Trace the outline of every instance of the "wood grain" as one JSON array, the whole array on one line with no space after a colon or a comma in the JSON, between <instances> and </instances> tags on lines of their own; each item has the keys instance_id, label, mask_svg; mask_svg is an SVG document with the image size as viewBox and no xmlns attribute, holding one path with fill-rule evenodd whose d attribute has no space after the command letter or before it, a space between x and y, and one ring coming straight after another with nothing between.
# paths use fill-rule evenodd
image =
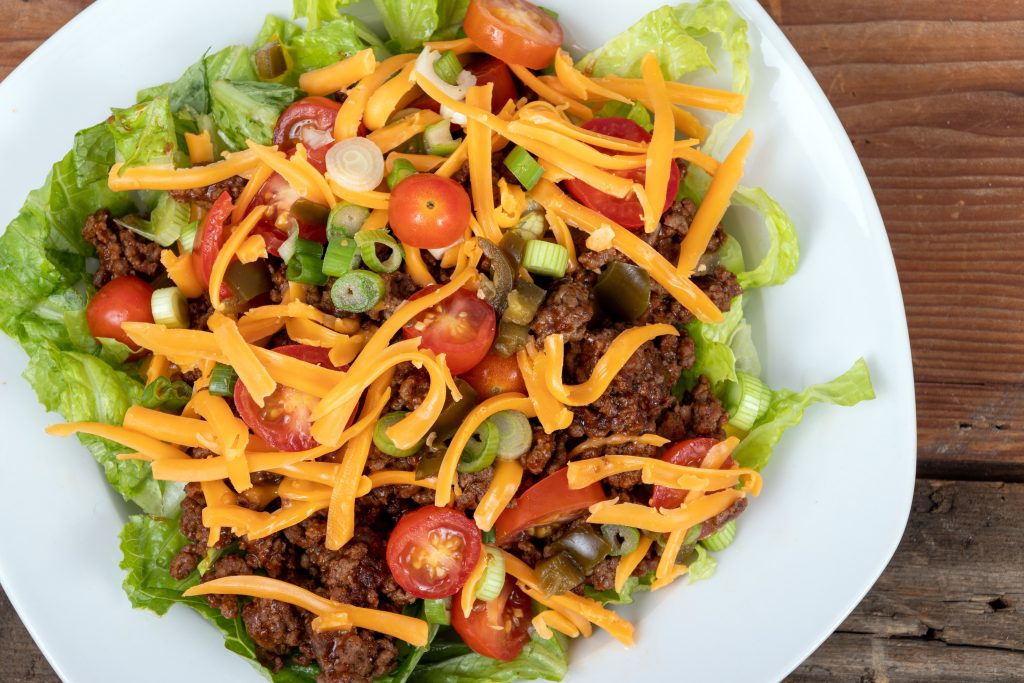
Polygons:
<instances>
[{"instance_id":1,"label":"wood grain","mask_svg":"<svg viewBox=\"0 0 1024 683\"><path fill-rule=\"evenodd\" d=\"M919 477L967 481L919 481L907 533L891 564L872 591L829 640L788 679L795 682L842 681L1024 681L1024 541L1024 483L1024 467L1024 168L1024 0L973 0L966 2L908 0L760 0L808 64L835 107L863 163L885 219L902 284L913 348L918 403ZM90 0L0 0L0 79L42 41L88 4ZM3 681L46 683L57 680L0 592L0 656Z\"/></svg>"}]
</instances>

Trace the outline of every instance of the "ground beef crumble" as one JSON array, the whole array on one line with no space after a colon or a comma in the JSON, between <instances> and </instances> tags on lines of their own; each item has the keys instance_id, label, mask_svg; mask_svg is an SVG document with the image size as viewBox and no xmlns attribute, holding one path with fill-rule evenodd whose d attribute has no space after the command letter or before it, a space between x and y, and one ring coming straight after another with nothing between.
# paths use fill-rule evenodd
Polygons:
<instances>
[{"instance_id":1,"label":"ground beef crumble","mask_svg":"<svg viewBox=\"0 0 1024 683\"><path fill-rule=\"evenodd\" d=\"M148 279L156 275L160 266L160 245L139 236L128 228L117 224L107 209L102 209L86 218L82 231L83 238L95 247L99 266L93 277L93 284L97 287L101 287L114 278L133 275Z\"/></svg>"}]
</instances>

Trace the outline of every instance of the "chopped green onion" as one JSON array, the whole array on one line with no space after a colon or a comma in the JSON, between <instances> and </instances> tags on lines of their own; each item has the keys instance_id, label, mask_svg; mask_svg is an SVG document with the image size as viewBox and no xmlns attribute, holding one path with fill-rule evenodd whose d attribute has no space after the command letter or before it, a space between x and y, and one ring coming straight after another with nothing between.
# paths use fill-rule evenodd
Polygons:
<instances>
[{"instance_id":1,"label":"chopped green onion","mask_svg":"<svg viewBox=\"0 0 1024 683\"><path fill-rule=\"evenodd\" d=\"M498 325L496 336L491 349L499 355L507 358L517 353L526 347L529 337L529 328L525 325L514 323L502 317Z\"/></svg>"},{"instance_id":2,"label":"chopped green onion","mask_svg":"<svg viewBox=\"0 0 1024 683\"><path fill-rule=\"evenodd\" d=\"M153 318L156 324L164 325L170 328L187 328L189 324L189 312L187 300L178 287L174 286L155 290L151 297L151 307Z\"/></svg>"},{"instance_id":3,"label":"chopped green onion","mask_svg":"<svg viewBox=\"0 0 1024 683\"><path fill-rule=\"evenodd\" d=\"M544 289L532 283L521 280L513 291L508 295L508 305L503 315L503 320L522 325L528 325L532 323L547 293Z\"/></svg>"},{"instance_id":4,"label":"chopped green onion","mask_svg":"<svg viewBox=\"0 0 1024 683\"><path fill-rule=\"evenodd\" d=\"M300 237L296 240L294 253L297 255L310 255L318 258L322 258L324 250L323 245L315 241Z\"/></svg>"},{"instance_id":5,"label":"chopped green onion","mask_svg":"<svg viewBox=\"0 0 1024 683\"><path fill-rule=\"evenodd\" d=\"M618 261L613 261L601 273L593 289L595 300L604 313L619 320L633 321L642 316L649 306L650 298L650 277L646 270L639 266Z\"/></svg>"},{"instance_id":6,"label":"chopped green onion","mask_svg":"<svg viewBox=\"0 0 1024 683\"><path fill-rule=\"evenodd\" d=\"M601 531L602 535L611 547L610 555L616 557L627 555L632 552L638 547L640 534L638 530L632 527L622 525L610 524L606 524L601 526Z\"/></svg>"},{"instance_id":7,"label":"chopped green onion","mask_svg":"<svg viewBox=\"0 0 1024 683\"><path fill-rule=\"evenodd\" d=\"M296 245L299 238L298 235L298 229L296 228L289 232L289 235L279 247L278 252L283 261L287 263L291 260L295 253Z\"/></svg>"},{"instance_id":8,"label":"chopped green onion","mask_svg":"<svg viewBox=\"0 0 1024 683\"><path fill-rule=\"evenodd\" d=\"M451 597L437 599L424 599L423 604L423 614L425 621L429 624L435 624L445 626L450 625L451 621Z\"/></svg>"},{"instance_id":9,"label":"chopped green onion","mask_svg":"<svg viewBox=\"0 0 1024 683\"><path fill-rule=\"evenodd\" d=\"M296 253L287 263L286 276L289 281L304 284L319 286L326 285L327 277L322 270L322 261L318 255Z\"/></svg>"},{"instance_id":10,"label":"chopped green onion","mask_svg":"<svg viewBox=\"0 0 1024 683\"><path fill-rule=\"evenodd\" d=\"M278 79L287 72L288 66L284 49L277 39L255 50L254 60L258 76L261 80L268 81Z\"/></svg>"},{"instance_id":11,"label":"chopped green onion","mask_svg":"<svg viewBox=\"0 0 1024 683\"><path fill-rule=\"evenodd\" d=\"M532 445L533 437L533 431L527 416L516 410L506 410L492 415L488 420L493 422L498 429L499 439L496 453L497 459L508 460L513 460L517 459L528 451Z\"/></svg>"},{"instance_id":12,"label":"chopped green onion","mask_svg":"<svg viewBox=\"0 0 1024 683\"><path fill-rule=\"evenodd\" d=\"M758 419L766 412L770 405L772 396L771 391L760 379L746 373L737 372L737 382L729 384L726 397L728 405L732 406L729 412L729 422L738 429L745 430L751 429Z\"/></svg>"},{"instance_id":13,"label":"chopped green onion","mask_svg":"<svg viewBox=\"0 0 1024 683\"><path fill-rule=\"evenodd\" d=\"M540 211L532 211L522 215L519 222L516 227L516 230L522 232L524 239L540 239L548 229L548 223L544 214Z\"/></svg>"},{"instance_id":14,"label":"chopped green onion","mask_svg":"<svg viewBox=\"0 0 1024 683\"><path fill-rule=\"evenodd\" d=\"M341 237L352 237L358 232L369 216L371 210L358 205L346 202L340 202L330 213L327 223L327 236L329 240Z\"/></svg>"},{"instance_id":15,"label":"chopped green onion","mask_svg":"<svg viewBox=\"0 0 1024 683\"><path fill-rule=\"evenodd\" d=\"M482 532L482 539L484 544L488 544L493 545L496 543L496 533L493 528Z\"/></svg>"},{"instance_id":16,"label":"chopped green onion","mask_svg":"<svg viewBox=\"0 0 1024 683\"><path fill-rule=\"evenodd\" d=\"M524 147L518 145L505 157L504 164L526 190L532 190L544 173L544 169Z\"/></svg>"},{"instance_id":17,"label":"chopped green onion","mask_svg":"<svg viewBox=\"0 0 1024 683\"><path fill-rule=\"evenodd\" d=\"M653 124L650 113L646 108L636 102L628 104L622 102L608 101L601 109L596 112L596 117L617 117L629 119L648 132L653 131Z\"/></svg>"},{"instance_id":18,"label":"chopped green onion","mask_svg":"<svg viewBox=\"0 0 1024 683\"><path fill-rule=\"evenodd\" d=\"M211 373L208 387L210 394L223 397L233 396L238 376L234 369L228 365L217 363Z\"/></svg>"},{"instance_id":19,"label":"chopped green onion","mask_svg":"<svg viewBox=\"0 0 1024 683\"><path fill-rule=\"evenodd\" d=\"M185 252L192 252L194 246L194 242L198 229L198 221L192 221L182 229L179 240Z\"/></svg>"},{"instance_id":20,"label":"chopped green onion","mask_svg":"<svg viewBox=\"0 0 1024 683\"><path fill-rule=\"evenodd\" d=\"M700 542L707 550L717 552L725 549L734 541L737 531L737 527L736 520L730 520L717 531Z\"/></svg>"},{"instance_id":21,"label":"chopped green onion","mask_svg":"<svg viewBox=\"0 0 1024 683\"><path fill-rule=\"evenodd\" d=\"M382 416L376 423L372 437L374 445L382 452L393 457L407 457L415 454L424 446L424 440L419 441L411 447L403 449L396 446L386 433L389 428L406 417L409 413L405 411L395 411Z\"/></svg>"},{"instance_id":22,"label":"chopped green onion","mask_svg":"<svg viewBox=\"0 0 1024 683\"><path fill-rule=\"evenodd\" d=\"M336 280L331 289L331 298L336 308L345 311L357 313L363 313L370 310L379 303L385 294L386 287L382 278L375 273L364 270L355 270L341 276Z\"/></svg>"},{"instance_id":23,"label":"chopped green onion","mask_svg":"<svg viewBox=\"0 0 1024 683\"><path fill-rule=\"evenodd\" d=\"M244 264L234 259L228 266L225 275L225 280L235 297L241 302L247 302L262 294L271 290L274 285L265 263L255 262Z\"/></svg>"},{"instance_id":24,"label":"chopped green onion","mask_svg":"<svg viewBox=\"0 0 1024 683\"><path fill-rule=\"evenodd\" d=\"M328 243L322 267L324 274L333 277L337 277L349 272L355 268L359 262L356 241L351 238L335 238Z\"/></svg>"},{"instance_id":25,"label":"chopped green onion","mask_svg":"<svg viewBox=\"0 0 1024 683\"><path fill-rule=\"evenodd\" d=\"M506 576L504 556L500 550L491 546L483 546L487 555L485 572L477 585L475 595L476 599L486 602L497 598L503 588Z\"/></svg>"},{"instance_id":26,"label":"chopped green onion","mask_svg":"<svg viewBox=\"0 0 1024 683\"><path fill-rule=\"evenodd\" d=\"M355 234L354 238L363 262L370 269L379 273L388 273L393 272L399 268L404 256L404 252L400 244L384 229L361 231ZM377 256L377 245L385 247L391 252L383 262Z\"/></svg>"},{"instance_id":27,"label":"chopped green onion","mask_svg":"<svg viewBox=\"0 0 1024 683\"><path fill-rule=\"evenodd\" d=\"M409 160L402 158L396 158L393 162L391 170L387 176L386 180L389 190L394 190L395 186L407 177L416 174L417 170Z\"/></svg>"},{"instance_id":28,"label":"chopped green onion","mask_svg":"<svg viewBox=\"0 0 1024 683\"><path fill-rule=\"evenodd\" d=\"M331 210L322 204L305 199L299 198L293 203L289 211L294 218L300 222L309 225L318 225L322 226L327 224Z\"/></svg>"},{"instance_id":29,"label":"chopped green onion","mask_svg":"<svg viewBox=\"0 0 1024 683\"><path fill-rule=\"evenodd\" d=\"M427 126L423 132L423 142L425 150L428 154L444 156L448 156L455 152L460 143L452 137L450 128L451 122L448 118L442 120Z\"/></svg>"},{"instance_id":30,"label":"chopped green onion","mask_svg":"<svg viewBox=\"0 0 1024 683\"><path fill-rule=\"evenodd\" d=\"M172 198L169 193L162 193L159 198L151 214L150 221L150 228L154 241L164 247L168 247L180 238L183 232L190 225L191 209L190 204L180 203Z\"/></svg>"},{"instance_id":31,"label":"chopped green onion","mask_svg":"<svg viewBox=\"0 0 1024 683\"><path fill-rule=\"evenodd\" d=\"M174 414L179 414L191 398L192 390L188 384L180 380L172 381L165 377L160 376L145 386L139 403L144 407Z\"/></svg>"},{"instance_id":32,"label":"chopped green onion","mask_svg":"<svg viewBox=\"0 0 1024 683\"><path fill-rule=\"evenodd\" d=\"M489 418L476 429L463 450L458 467L458 472L469 473L477 472L491 466L496 456L500 439L498 428Z\"/></svg>"},{"instance_id":33,"label":"chopped green onion","mask_svg":"<svg viewBox=\"0 0 1024 683\"><path fill-rule=\"evenodd\" d=\"M434 70L438 77L450 85L456 85L458 80L459 75L463 69L456 54L451 50L447 50L434 62Z\"/></svg>"},{"instance_id":34,"label":"chopped green onion","mask_svg":"<svg viewBox=\"0 0 1024 683\"><path fill-rule=\"evenodd\" d=\"M540 240L532 240L527 243L524 251L523 266L529 272L540 275L544 275L557 278L564 276L568 263L568 253L565 247L559 244Z\"/></svg>"}]
</instances>

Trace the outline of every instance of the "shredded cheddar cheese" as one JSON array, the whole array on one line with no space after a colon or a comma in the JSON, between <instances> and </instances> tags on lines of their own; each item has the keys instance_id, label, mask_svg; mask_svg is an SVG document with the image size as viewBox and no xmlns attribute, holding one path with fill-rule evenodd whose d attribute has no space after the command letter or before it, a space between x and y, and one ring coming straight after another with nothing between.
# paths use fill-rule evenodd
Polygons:
<instances>
[{"instance_id":1,"label":"shredded cheddar cheese","mask_svg":"<svg viewBox=\"0 0 1024 683\"><path fill-rule=\"evenodd\" d=\"M367 48L333 64L301 74L299 81L300 89L311 95L327 95L344 90L363 78L373 73L377 66L372 48Z\"/></svg>"},{"instance_id":2,"label":"shredded cheddar cheese","mask_svg":"<svg viewBox=\"0 0 1024 683\"><path fill-rule=\"evenodd\" d=\"M116 163L112 166L108 175L108 185L111 190L117 192L136 190L185 190L208 186L251 171L260 163L259 157L250 150L227 155L223 160L206 165L182 169L178 169L162 166L141 166L126 168L120 163Z\"/></svg>"},{"instance_id":3,"label":"shredded cheddar cheese","mask_svg":"<svg viewBox=\"0 0 1024 683\"><path fill-rule=\"evenodd\" d=\"M191 163L195 165L207 164L214 161L214 151L209 131L205 130L198 134L186 133L184 135Z\"/></svg>"}]
</instances>

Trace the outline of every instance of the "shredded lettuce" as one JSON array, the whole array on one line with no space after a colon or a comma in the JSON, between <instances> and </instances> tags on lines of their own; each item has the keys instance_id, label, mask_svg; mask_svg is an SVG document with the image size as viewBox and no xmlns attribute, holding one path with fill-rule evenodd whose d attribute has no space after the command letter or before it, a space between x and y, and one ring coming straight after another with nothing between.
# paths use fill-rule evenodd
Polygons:
<instances>
[{"instance_id":1,"label":"shredded lettuce","mask_svg":"<svg viewBox=\"0 0 1024 683\"><path fill-rule=\"evenodd\" d=\"M596 116L601 117L617 117L626 118L636 123L648 132L653 131L653 123L650 112L644 107L638 103L627 104L622 102L612 101L608 101L601 109L596 112Z\"/></svg>"},{"instance_id":2,"label":"shredded lettuce","mask_svg":"<svg viewBox=\"0 0 1024 683\"><path fill-rule=\"evenodd\" d=\"M733 454L734 458L741 466L762 469L770 459L773 448L782 436L785 430L800 423L807 408L814 403L824 403L845 406L852 406L864 400L872 400L875 396L865 359L859 359L849 370L830 382L811 386L800 393L785 389L773 392L770 407L738 445Z\"/></svg>"},{"instance_id":3,"label":"shredded lettuce","mask_svg":"<svg viewBox=\"0 0 1024 683\"><path fill-rule=\"evenodd\" d=\"M649 572L640 577L634 576L628 577L621 591L617 591L613 588L607 590L599 591L588 585L584 588L585 596L606 605L630 604L634 601L636 593L650 591L655 578L655 572Z\"/></svg>"},{"instance_id":4,"label":"shredded lettuce","mask_svg":"<svg viewBox=\"0 0 1024 683\"><path fill-rule=\"evenodd\" d=\"M745 289L750 289L778 285L784 283L796 272L800 253L798 240L794 224L783 208L762 189L741 187L737 189L733 196L733 203L753 210L763 216L769 235L769 249L759 264L751 270L736 273L739 284Z\"/></svg>"},{"instance_id":5,"label":"shredded lettuce","mask_svg":"<svg viewBox=\"0 0 1024 683\"><path fill-rule=\"evenodd\" d=\"M293 0L293 15L295 19L306 18L308 30L315 30L323 23L341 18L340 8L352 4L358 0Z\"/></svg>"},{"instance_id":6,"label":"shredded lettuce","mask_svg":"<svg viewBox=\"0 0 1024 683\"><path fill-rule=\"evenodd\" d=\"M362 25L351 17L346 16L324 24L313 30L304 32L296 36L286 46L294 62L293 71L297 74L326 66L371 46L365 39L367 36Z\"/></svg>"},{"instance_id":7,"label":"shredded lettuce","mask_svg":"<svg viewBox=\"0 0 1024 683\"><path fill-rule=\"evenodd\" d=\"M206 81L210 83L220 80L254 81L258 79L252 59L250 51L246 46L237 45L227 47L211 55L207 56L204 60L206 71Z\"/></svg>"},{"instance_id":8,"label":"shredded lettuce","mask_svg":"<svg viewBox=\"0 0 1024 683\"><path fill-rule=\"evenodd\" d=\"M522 680L534 680L540 678L556 681L562 680L568 670L568 651L567 640L559 634L546 641L533 633L520 654L514 661L506 662L481 656L457 639L453 631L445 629L423 654L418 664L407 679L408 683L478 683L482 681L501 683Z\"/></svg>"},{"instance_id":9,"label":"shredded lettuce","mask_svg":"<svg viewBox=\"0 0 1024 683\"><path fill-rule=\"evenodd\" d=\"M717 562L707 551L702 545L698 544L695 547L697 558L691 561L688 567L688 583L691 584L701 580L705 580L713 576L717 568Z\"/></svg>"},{"instance_id":10,"label":"shredded lettuce","mask_svg":"<svg viewBox=\"0 0 1024 683\"><path fill-rule=\"evenodd\" d=\"M288 86L258 81L234 81L218 80L211 83L212 114L221 138L232 149L245 148L247 139L264 145L272 143L273 130L282 111L296 99L296 91Z\"/></svg>"},{"instance_id":11,"label":"shredded lettuce","mask_svg":"<svg viewBox=\"0 0 1024 683\"><path fill-rule=\"evenodd\" d=\"M641 77L640 62L647 53L654 52L667 79L677 80L686 74L701 68L713 66L705 46L692 36L673 8L664 6L649 13L632 26L600 47L584 56L577 65L579 69L597 76L610 74L637 78Z\"/></svg>"},{"instance_id":12,"label":"shredded lettuce","mask_svg":"<svg viewBox=\"0 0 1024 683\"><path fill-rule=\"evenodd\" d=\"M441 40L454 38L460 30L462 22L469 4L469 0L374 0L375 5L380 13L385 27L398 50L405 51L418 50L424 42L432 39Z\"/></svg>"},{"instance_id":13,"label":"shredded lettuce","mask_svg":"<svg viewBox=\"0 0 1024 683\"><path fill-rule=\"evenodd\" d=\"M149 164L180 164L183 160L179 151L170 102L167 97L158 97L151 100L128 108L112 110L112 116L108 123L117 151L117 159L124 163L125 168Z\"/></svg>"},{"instance_id":14,"label":"shredded lettuce","mask_svg":"<svg viewBox=\"0 0 1024 683\"><path fill-rule=\"evenodd\" d=\"M294 38L302 33L303 29L294 23L281 18L275 15L267 15L263 24L252 45L254 51L272 41L275 37L284 45L290 44ZM300 12L299 4L306 5L300 0L295 0L295 12L293 16L297 19L306 14Z\"/></svg>"},{"instance_id":15,"label":"shredded lettuce","mask_svg":"<svg viewBox=\"0 0 1024 683\"><path fill-rule=\"evenodd\" d=\"M687 325L686 330L695 343L695 364L691 369L683 371L677 390L690 391L701 374L707 377L716 393L720 393L723 383L736 380L736 371L759 375L761 371L760 361L752 340L752 327L743 316L743 295L733 299L729 312L725 313L723 321L717 324L709 324L695 321Z\"/></svg>"}]
</instances>

